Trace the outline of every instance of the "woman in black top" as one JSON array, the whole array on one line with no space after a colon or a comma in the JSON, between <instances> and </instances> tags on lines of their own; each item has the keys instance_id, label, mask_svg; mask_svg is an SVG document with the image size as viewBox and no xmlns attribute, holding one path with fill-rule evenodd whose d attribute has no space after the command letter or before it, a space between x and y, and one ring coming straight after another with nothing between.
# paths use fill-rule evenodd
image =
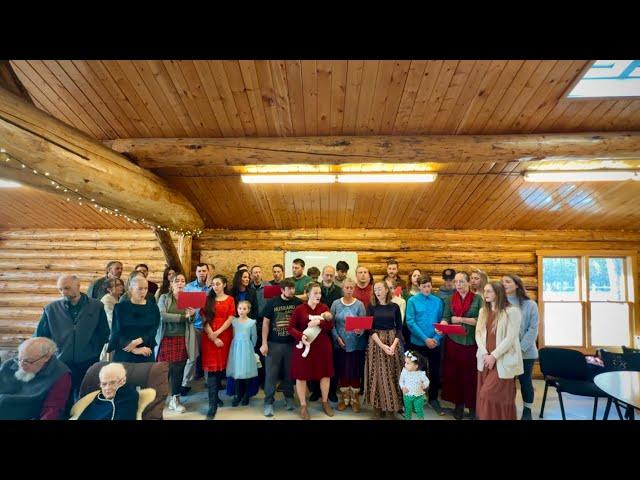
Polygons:
<instances>
[{"instance_id":1,"label":"woman in black top","mask_svg":"<svg viewBox=\"0 0 640 480\"><path fill-rule=\"evenodd\" d=\"M114 351L113 362L128 362L139 363L155 361L153 351L156 345L155 337L160 323L160 313L154 299L146 298L148 290L147 280L141 275L132 278L129 283L129 300L116 304L114 308L111 334L108 346L108 352Z\"/></svg>"},{"instance_id":2,"label":"woman in black top","mask_svg":"<svg viewBox=\"0 0 640 480\"><path fill-rule=\"evenodd\" d=\"M399 378L402 368L401 336L402 320L400 309L397 304L391 302L392 294L386 282L376 282L373 288L374 295L367 310L369 316L373 316L373 323L367 350L365 366L365 400L374 408L374 418L380 418L381 412L386 411L390 418L395 418L395 413L401 409L402 401L402 393L399 386Z\"/></svg>"}]
</instances>

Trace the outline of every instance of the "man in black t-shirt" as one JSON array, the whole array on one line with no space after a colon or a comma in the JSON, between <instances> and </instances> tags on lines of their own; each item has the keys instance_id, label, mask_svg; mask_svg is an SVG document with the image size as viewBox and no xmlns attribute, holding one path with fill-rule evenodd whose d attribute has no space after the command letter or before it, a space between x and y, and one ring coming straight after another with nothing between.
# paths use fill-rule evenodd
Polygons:
<instances>
[{"instance_id":1,"label":"man in black t-shirt","mask_svg":"<svg viewBox=\"0 0 640 480\"><path fill-rule=\"evenodd\" d=\"M285 279L280 283L281 295L268 301L263 311L262 340L261 352L265 357L265 386L264 415L268 417L273 416L273 405L278 379L283 373L282 389L284 393L286 409L290 411L294 409L293 396L293 383L290 376L290 372L293 338L288 331L288 326L293 310L302 303L295 295L295 282L290 279Z\"/></svg>"}]
</instances>

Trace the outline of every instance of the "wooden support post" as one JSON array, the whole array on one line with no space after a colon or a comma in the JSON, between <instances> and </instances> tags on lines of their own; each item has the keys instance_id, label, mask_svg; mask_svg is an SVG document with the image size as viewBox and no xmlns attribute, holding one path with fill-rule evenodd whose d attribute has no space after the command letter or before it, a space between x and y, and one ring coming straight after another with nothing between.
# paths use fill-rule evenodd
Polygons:
<instances>
[{"instance_id":1,"label":"wooden support post","mask_svg":"<svg viewBox=\"0 0 640 480\"><path fill-rule=\"evenodd\" d=\"M188 235L180 235L178 245L178 251L184 274L188 282L191 277L192 249L192 236Z\"/></svg>"},{"instance_id":2,"label":"wooden support post","mask_svg":"<svg viewBox=\"0 0 640 480\"><path fill-rule=\"evenodd\" d=\"M154 229L154 233L158 241L159 245L163 252L166 260L167 265L172 267L177 270L183 270L181 262L180 257L169 232L155 228Z\"/></svg>"}]
</instances>

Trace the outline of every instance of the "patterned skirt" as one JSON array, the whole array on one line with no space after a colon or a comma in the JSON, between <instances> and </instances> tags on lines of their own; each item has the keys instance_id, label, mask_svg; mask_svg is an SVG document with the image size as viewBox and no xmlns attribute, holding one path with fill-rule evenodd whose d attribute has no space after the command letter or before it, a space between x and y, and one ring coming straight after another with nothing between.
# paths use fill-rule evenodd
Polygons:
<instances>
[{"instance_id":1,"label":"patterned skirt","mask_svg":"<svg viewBox=\"0 0 640 480\"><path fill-rule=\"evenodd\" d=\"M184 336L175 336L173 337L163 337L159 348L157 362L182 362L188 360L185 338Z\"/></svg>"},{"instance_id":2,"label":"patterned skirt","mask_svg":"<svg viewBox=\"0 0 640 480\"><path fill-rule=\"evenodd\" d=\"M394 355L389 357L375 342L370 336L367 350L365 364L365 378L364 395L365 401L373 407L386 411L399 411L402 404L402 393L399 386L399 379L402 368L402 357L401 344L397 347ZM373 330L383 343L390 346L396 338L395 330Z\"/></svg>"}]
</instances>

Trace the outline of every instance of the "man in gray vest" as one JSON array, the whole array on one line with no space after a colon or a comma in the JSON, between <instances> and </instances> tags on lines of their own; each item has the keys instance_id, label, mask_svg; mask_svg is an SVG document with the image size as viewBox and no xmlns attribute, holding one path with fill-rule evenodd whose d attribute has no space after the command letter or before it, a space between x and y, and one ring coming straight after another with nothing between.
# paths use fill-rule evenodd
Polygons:
<instances>
[{"instance_id":1,"label":"man in gray vest","mask_svg":"<svg viewBox=\"0 0 640 480\"><path fill-rule=\"evenodd\" d=\"M89 367L98 361L103 347L108 340L110 330L103 304L98 300L93 299L80 292L79 278L74 275L63 275L58 279L57 286L63 298L45 306L44 311L36 330L34 336L51 338L58 346L58 358L67 365L71 372L72 378L72 400L77 402L80 386L85 374Z\"/></svg>"},{"instance_id":2,"label":"man in gray vest","mask_svg":"<svg viewBox=\"0 0 640 480\"><path fill-rule=\"evenodd\" d=\"M52 340L45 338L31 338L22 343L18 348L18 356L10 361L5 362L0 368L0 420L26 420L30 419L53 420L60 419L67 403L71 387L71 377L68 367L55 357L57 346Z\"/></svg>"}]
</instances>

